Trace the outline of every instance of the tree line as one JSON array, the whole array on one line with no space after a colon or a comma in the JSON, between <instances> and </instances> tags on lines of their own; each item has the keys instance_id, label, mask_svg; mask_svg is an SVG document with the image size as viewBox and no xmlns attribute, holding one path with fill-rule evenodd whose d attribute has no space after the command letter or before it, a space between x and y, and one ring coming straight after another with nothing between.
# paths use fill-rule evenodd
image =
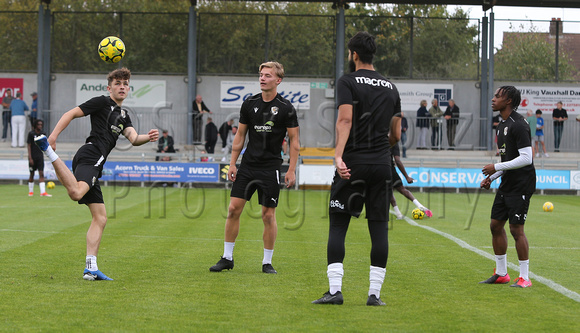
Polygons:
<instances>
[{"instance_id":1,"label":"tree line","mask_svg":"<svg viewBox=\"0 0 580 333\"><path fill-rule=\"evenodd\" d=\"M228 75L246 75L255 73L258 64L266 60L276 60L284 64L289 76L334 77L336 34L336 10L328 3L279 2L269 1L213 1L199 0L197 7L197 72L201 74ZM112 66L101 61L96 52L98 43L104 36L113 35L121 37L127 46L127 53L121 64L136 73L167 74L187 74L188 26L189 1L125 0L86 1L82 0L52 0L50 7L52 13L51 72L75 72L79 73L108 72ZM353 4L345 11L346 41L357 31L365 30L376 36L378 49L374 68L388 77L426 79L479 79L479 22L468 19L468 14L460 9L450 13L445 5L383 5ZM0 71L37 71L38 0L0 0L0 7L10 11L0 11L0 46L4 55ZM507 68L514 59L504 56L496 58L496 68ZM543 78L534 73L534 80ZM546 80L552 73L543 74Z\"/></svg>"}]
</instances>

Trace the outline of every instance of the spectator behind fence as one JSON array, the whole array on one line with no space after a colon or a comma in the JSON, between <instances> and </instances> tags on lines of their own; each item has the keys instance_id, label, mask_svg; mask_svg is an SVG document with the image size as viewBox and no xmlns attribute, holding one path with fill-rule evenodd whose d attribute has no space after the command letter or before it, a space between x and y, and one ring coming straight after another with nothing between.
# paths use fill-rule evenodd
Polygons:
<instances>
[{"instance_id":1,"label":"spectator behind fence","mask_svg":"<svg viewBox=\"0 0 580 333\"><path fill-rule=\"evenodd\" d=\"M553 119L554 137L554 142L555 152L559 152L560 144L562 138L564 125L564 121L568 119L568 117L566 109L563 109L563 105L560 100L557 104L557 108L553 110L553 114L552 115Z\"/></svg>"},{"instance_id":2,"label":"spectator behind fence","mask_svg":"<svg viewBox=\"0 0 580 333\"><path fill-rule=\"evenodd\" d=\"M416 125L419 130L419 136L417 146L417 150L423 150L427 149L426 144L426 139L428 131L429 125L429 117L430 115L426 108L427 104L427 100L422 100L420 103L420 107L417 112L417 116Z\"/></svg>"},{"instance_id":3,"label":"spectator behind fence","mask_svg":"<svg viewBox=\"0 0 580 333\"><path fill-rule=\"evenodd\" d=\"M6 89L5 94L5 95L2 99L2 104L3 108L2 117L3 128L2 133L2 141L5 142L7 137L8 128L11 127L11 120L10 105L13 99L12 93L11 89Z\"/></svg>"},{"instance_id":4,"label":"spectator behind fence","mask_svg":"<svg viewBox=\"0 0 580 333\"><path fill-rule=\"evenodd\" d=\"M222 141L222 152L226 152L225 151L227 144L227 140L230 133L232 129L233 121L234 123L233 119L230 119L230 120L223 122L218 131L220 137Z\"/></svg>"},{"instance_id":5,"label":"spectator behind fence","mask_svg":"<svg viewBox=\"0 0 580 333\"><path fill-rule=\"evenodd\" d=\"M211 117L208 117L206 126L205 127L205 148L207 153L209 154L213 154L215 150L215 145L217 144L218 130L216 126L213 122Z\"/></svg>"},{"instance_id":6,"label":"spectator behind fence","mask_svg":"<svg viewBox=\"0 0 580 333\"><path fill-rule=\"evenodd\" d=\"M32 103L30 109L31 111L29 117L31 124L31 125L34 130L34 123L37 118L37 113L38 109L37 104L37 98L38 96L36 92L33 92L31 95L32 99Z\"/></svg>"},{"instance_id":7,"label":"spectator behind fence","mask_svg":"<svg viewBox=\"0 0 580 333\"><path fill-rule=\"evenodd\" d=\"M160 153L174 153L176 152L174 148L174 140L172 136L168 135L168 130L163 130L162 135L159 139L158 144L158 148L157 152ZM170 161L172 157L168 156L156 156L156 160L166 161Z\"/></svg>"},{"instance_id":8,"label":"spectator behind fence","mask_svg":"<svg viewBox=\"0 0 580 333\"><path fill-rule=\"evenodd\" d=\"M447 121L447 135L449 147L450 150L454 150L455 145L455 141L456 129L458 123L460 111L454 100L450 98L449 105L445 111L444 116Z\"/></svg>"},{"instance_id":9,"label":"spectator behind fence","mask_svg":"<svg viewBox=\"0 0 580 333\"><path fill-rule=\"evenodd\" d=\"M197 142L201 142L202 123L203 113L212 113L205 104L202 99L201 95L197 95L195 101L193 102L193 106L192 110L193 114L193 139L194 143Z\"/></svg>"},{"instance_id":10,"label":"spectator behind fence","mask_svg":"<svg viewBox=\"0 0 580 333\"><path fill-rule=\"evenodd\" d=\"M21 99L22 95L19 91L16 95L16 99L13 99L10 105L11 118L12 138L12 148L25 148L25 143L26 118L25 111L29 110L27 104Z\"/></svg>"},{"instance_id":11,"label":"spectator behind fence","mask_svg":"<svg viewBox=\"0 0 580 333\"><path fill-rule=\"evenodd\" d=\"M227 155L231 154L233 145L234 138L237 132L238 128L237 126L232 126L230 133L228 133L226 140L226 146L224 150L225 155L224 156L222 159L222 161L226 161L227 160L226 155Z\"/></svg>"},{"instance_id":12,"label":"spectator behind fence","mask_svg":"<svg viewBox=\"0 0 580 333\"><path fill-rule=\"evenodd\" d=\"M431 117L430 125L432 129L431 142L431 148L435 150L440 149L441 139L441 126L442 122L443 112L439 106L437 99L433 99L431 108L429 109L429 113Z\"/></svg>"},{"instance_id":13,"label":"spectator behind fence","mask_svg":"<svg viewBox=\"0 0 580 333\"><path fill-rule=\"evenodd\" d=\"M539 143L541 144L543 151L544 157L549 157L549 156L546 152L546 150L544 140L544 135L543 131L544 127L544 120L542 116L542 111L538 109L535 114L537 119L536 123L535 134L535 145L536 157L540 157Z\"/></svg>"}]
</instances>

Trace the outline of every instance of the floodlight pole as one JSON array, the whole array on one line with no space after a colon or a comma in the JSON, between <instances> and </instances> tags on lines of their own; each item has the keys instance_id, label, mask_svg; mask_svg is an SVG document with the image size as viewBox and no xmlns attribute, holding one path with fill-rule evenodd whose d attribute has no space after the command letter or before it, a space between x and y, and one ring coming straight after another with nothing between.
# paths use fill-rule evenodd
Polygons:
<instances>
[{"instance_id":1,"label":"floodlight pole","mask_svg":"<svg viewBox=\"0 0 580 333\"><path fill-rule=\"evenodd\" d=\"M45 130L50 131L50 114L44 116L42 112L50 110L50 82L51 78L50 69L50 52L51 48L50 39L51 34L50 30L51 26L51 12L47 1L46 8L42 1L39 6L38 23L38 45L37 68L37 86L38 102L37 106L38 112L37 117L44 121Z\"/></svg>"},{"instance_id":2,"label":"floodlight pole","mask_svg":"<svg viewBox=\"0 0 580 333\"><path fill-rule=\"evenodd\" d=\"M192 1L192 4L189 9L188 32L188 58L187 62L188 68L188 96L187 100L188 105L187 110L187 143L191 145L193 142L193 122L192 118L193 112L193 104L196 94L197 82L196 69L197 57L196 59L197 51L196 39L197 31L196 32L197 23L196 18L195 1Z\"/></svg>"},{"instance_id":3,"label":"floodlight pole","mask_svg":"<svg viewBox=\"0 0 580 333\"><path fill-rule=\"evenodd\" d=\"M560 24L560 20L559 18L556 22L555 27L555 33L556 37L555 42L555 81L559 83L559 46Z\"/></svg>"},{"instance_id":4,"label":"floodlight pole","mask_svg":"<svg viewBox=\"0 0 580 333\"><path fill-rule=\"evenodd\" d=\"M488 122L486 120L488 116L488 41L488 19L486 15L482 19L482 25L481 60L481 68L480 91L480 120L480 140L479 145L482 147L487 147L487 150L492 150L491 141L486 140L486 134L488 130Z\"/></svg>"},{"instance_id":5,"label":"floodlight pole","mask_svg":"<svg viewBox=\"0 0 580 333\"><path fill-rule=\"evenodd\" d=\"M489 83L487 103L490 103L491 99L492 99L495 92L494 85L494 27L495 22L494 19L493 7L490 12L489 31ZM486 115L487 124L485 124L488 129L492 120L493 116L493 111L490 106L490 104L488 104ZM486 135L488 136L487 140L488 144L488 150L493 150L493 143L492 139L493 135ZM485 133L488 134L489 130L486 130Z\"/></svg>"},{"instance_id":6,"label":"floodlight pole","mask_svg":"<svg viewBox=\"0 0 580 333\"><path fill-rule=\"evenodd\" d=\"M336 108L338 105L337 82L340 77L344 74L344 60L345 38L345 21L344 4L339 3L337 4L338 12L336 18L336 49L335 78L334 83L335 97L335 123L338 115L338 112Z\"/></svg>"}]
</instances>

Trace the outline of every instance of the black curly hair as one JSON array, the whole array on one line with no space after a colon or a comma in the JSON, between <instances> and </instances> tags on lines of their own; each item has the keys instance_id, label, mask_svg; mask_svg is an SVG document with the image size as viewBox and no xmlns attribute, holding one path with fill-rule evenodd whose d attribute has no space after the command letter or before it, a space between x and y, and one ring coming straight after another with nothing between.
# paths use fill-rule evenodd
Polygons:
<instances>
[{"instance_id":1,"label":"black curly hair","mask_svg":"<svg viewBox=\"0 0 580 333\"><path fill-rule=\"evenodd\" d=\"M503 86L498 89L498 92L501 96L505 96L507 99L511 99L511 102L512 110L515 111L517 110L520 104L521 100L521 94L519 90L515 87L513 86Z\"/></svg>"}]
</instances>

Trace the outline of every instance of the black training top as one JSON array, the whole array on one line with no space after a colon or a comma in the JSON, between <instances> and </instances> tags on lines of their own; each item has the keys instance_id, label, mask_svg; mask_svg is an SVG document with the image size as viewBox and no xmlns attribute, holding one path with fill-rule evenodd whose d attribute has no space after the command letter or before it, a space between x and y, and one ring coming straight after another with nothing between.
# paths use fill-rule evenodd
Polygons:
<instances>
[{"instance_id":1,"label":"black training top","mask_svg":"<svg viewBox=\"0 0 580 333\"><path fill-rule=\"evenodd\" d=\"M286 135L287 128L293 128L298 127L298 122L296 110L290 102L279 94L271 101L264 103L261 93L246 99L243 103L240 112L239 122L248 126L248 141L247 146L243 155L241 165L251 169L264 170L275 170L280 168L282 161L281 153L283 141Z\"/></svg>"},{"instance_id":2,"label":"black training top","mask_svg":"<svg viewBox=\"0 0 580 333\"><path fill-rule=\"evenodd\" d=\"M497 142L502 162L513 160L519 156L519 149L527 147L531 147L531 134L529 124L523 116L513 110L509 117L505 120L501 120L497 127ZM532 194L536 188L536 177L535 168L533 163L520 168L504 171L499 189L502 194L510 194L515 195Z\"/></svg>"},{"instance_id":3,"label":"black training top","mask_svg":"<svg viewBox=\"0 0 580 333\"><path fill-rule=\"evenodd\" d=\"M30 144L31 148L31 156L33 160L36 159L43 159L43 153L40 149L35 143L35 137L43 134L46 135L45 131L41 131L39 135L33 130L28 133L27 142L27 144Z\"/></svg>"},{"instance_id":4,"label":"black training top","mask_svg":"<svg viewBox=\"0 0 580 333\"><path fill-rule=\"evenodd\" d=\"M390 158L388 136L392 117L401 111L401 100L397 89L394 84L375 71L362 69L353 73L345 74L337 82L338 106L346 104L353 105L352 125L342 158L346 165L363 164L390 164Z\"/></svg>"},{"instance_id":5,"label":"black training top","mask_svg":"<svg viewBox=\"0 0 580 333\"><path fill-rule=\"evenodd\" d=\"M126 110L121 109L110 97L102 95L89 100L79 106L85 115L90 115L91 127L90 136L86 139L86 143L90 143L94 145L98 148L105 158L115 146L118 138L125 128L129 127L133 127L129 116Z\"/></svg>"}]
</instances>

